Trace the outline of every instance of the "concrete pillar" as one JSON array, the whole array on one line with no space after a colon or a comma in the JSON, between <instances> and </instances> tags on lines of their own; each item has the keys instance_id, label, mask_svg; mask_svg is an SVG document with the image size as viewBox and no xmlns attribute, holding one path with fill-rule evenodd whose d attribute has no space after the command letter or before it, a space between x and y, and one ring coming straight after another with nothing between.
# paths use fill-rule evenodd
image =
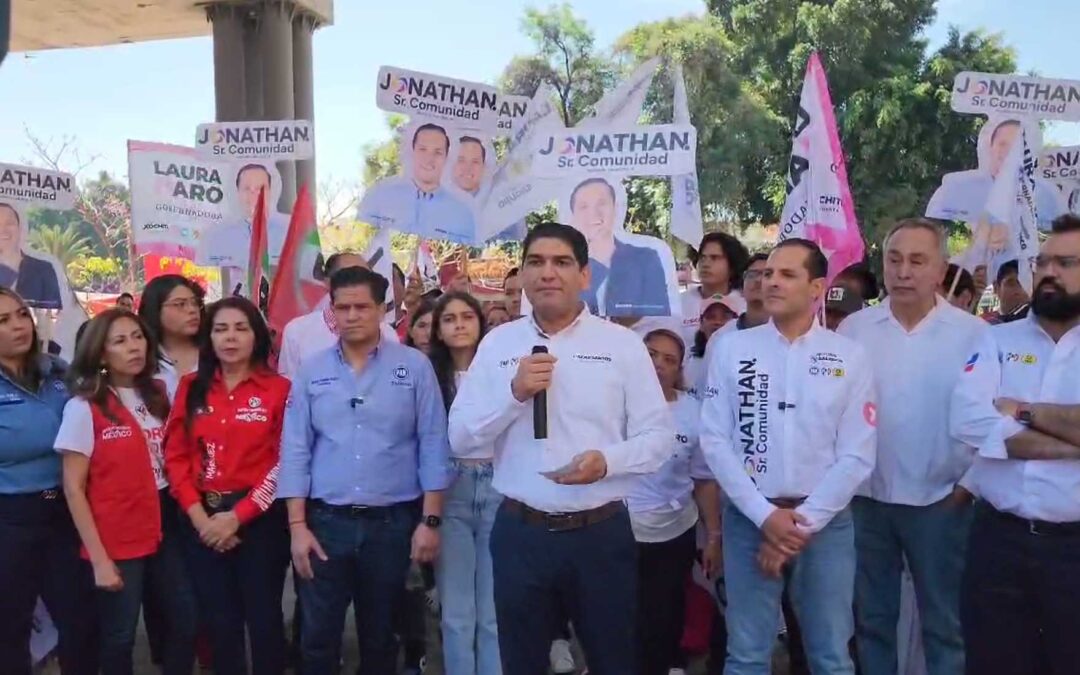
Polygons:
<instances>
[{"instance_id":1,"label":"concrete pillar","mask_svg":"<svg viewBox=\"0 0 1080 675\"><path fill-rule=\"evenodd\" d=\"M314 120L313 67L312 36L316 26L313 18L301 12L293 22L293 70L295 119ZM298 188L306 184L312 195L316 193L316 182L315 163L313 159L296 162Z\"/></svg>"},{"instance_id":2,"label":"concrete pillar","mask_svg":"<svg viewBox=\"0 0 1080 675\"><path fill-rule=\"evenodd\" d=\"M246 89L245 119L251 121L264 119L263 114L263 95L262 86L263 76L261 46L258 20L257 16L248 16L244 24L243 42Z\"/></svg>"},{"instance_id":3,"label":"concrete pillar","mask_svg":"<svg viewBox=\"0 0 1080 675\"><path fill-rule=\"evenodd\" d=\"M213 28L214 76L216 115L216 121L241 121L245 119L245 80L243 38L244 12L233 5L219 4L208 6L206 11Z\"/></svg>"},{"instance_id":4,"label":"concrete pillar","mask_svg":"<svg viewBox=\"0 0 1080 675\"><path fill-rule=\"evenodd\" d=\"M270 120L284 120L295 119L293 68L293 4L284 0L266 0L261 7L259 27L262 67L263 118ZM290 161L283 161L277 163L282 179L282 191L278 206L281 211L290 212L296 196L296 183L295 164Z\"/></svg>"}]
</instances>

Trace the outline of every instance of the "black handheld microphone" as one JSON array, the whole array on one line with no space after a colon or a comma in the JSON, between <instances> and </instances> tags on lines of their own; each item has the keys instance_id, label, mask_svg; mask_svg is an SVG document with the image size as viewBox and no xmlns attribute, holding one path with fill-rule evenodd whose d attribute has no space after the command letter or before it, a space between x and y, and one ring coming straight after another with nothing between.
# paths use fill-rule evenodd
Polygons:
<instances>
[{"instance_id":1,"label":"black handheld microphone","mask_svg":"<svg viewBox=\"0 0 1080 675\"><path fill-rule=\"evenodd\" d=\"M534 395L533 400L534 426L534 439L547 439L547 391L541 391ZM537 345L532 348L532 354L547 354L548 350L546 346L541 345Z\"/></svg>"}]
</instances>

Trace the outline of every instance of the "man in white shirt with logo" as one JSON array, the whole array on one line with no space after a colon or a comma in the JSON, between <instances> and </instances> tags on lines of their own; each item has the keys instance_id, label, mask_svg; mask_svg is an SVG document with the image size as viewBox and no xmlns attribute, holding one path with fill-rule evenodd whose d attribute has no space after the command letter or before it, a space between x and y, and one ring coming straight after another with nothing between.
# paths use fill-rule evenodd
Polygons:
<instances>
[{"instance_id":1,"label":"man in white shirt with logo","mask_svg":"<svg viewBox=\"0 0 1080 675\"><path fill-rule=\"evenodd\" d=\"M872 360L878 400L877 459L874 471L853 502L858 558L856 590L857 634L861 671L866 675L895 675L898 662L897 626L900 619L901 575L905 560L912 573L920 615L927 674L954 675L963 672L964 651L959 612L959 593L964 567L964 553L971 520L971 494L960 485L972 462L974 449L950 437L949 420L950 401L965 363L990 327L985 322L953 306L936 293L948 265L947 236L938 225L923 218L900 220L884 240L884 282L889 295L882 303L853 314L840 325L839 332L861 344L867 352L881 356Z\"/></svg>"},{"instance_id":2,"label":"man in white shirt with logo","mask_svg":"<svg viewBox=\"0 0 1080 675\"><path fill-rule=\"evenodd\" d=\"M854 527L849 504L858 486L870 475L874 464L876 406L871 366L860 345L819 325L814 313L826 290L827 260L816 245L804 239L789 239L779 243L769 256L764 277L765 306L772 319L765 325L724 335L711 350L702 416L702 449L728 500L723 519L724 565L728 598L726 675L769 675L785 579L802 626L807 659L814 674L847 675L855 673L847 647L854 630L852 607L855 571Z\"/></svg>"},{"instance_id":3,"label":"man in white shirt with logo","mask_svg":"<svg viewBox=\"0 0 1080 675\"><path fill-rule=\"evenodd\" d=\"M967 552L967 566L961 596L961 615L966 646L967 673L981 675L1043 673L1075 673L1080 665L1080 502L1080 217L1068 215L1057 218L1035 261L1031 310L1026 318L993 327L965 364L952 408L953 435L979 448L972 470L974 488L982 500L977 505Z\"/></svg>"},{"instance_id":4,"label":"man in white shirt with logo","mask_svg":"<svg viewBox=\"0 0 1080 675\"><path fill-rule=\"evenodd\" d=\"M494 488L505 496L491 535L496 610L503 670L514 675L546 675L549 664L549 648L566 610L587 655L592 675L624 675L635 672L636 545L624 501L641 476L655 471L674 453L672 420L645 346L633 332L590 314L579 296L589 284L588 247L583 235L569 226L542 222L525 238L521 278L533 315L495 328L482 342L450 410L449 433L455 454L476 446L494 445ZM534 433L534 396L546 392L548 438L539 441ZM535 345L546 347L549 353L529 354Z\"/></svg>"},{"instance_id":5,"label":"man in white shirt with logo","mask_svg":"<svg viewBox=\"0 0 1080 675\"><path fill-rule=\"evenodd\" d=\"M285 327L283 331L278 363L279 374L289 378L295 377L304 359L313 354L327 350L337 342L339 338L336 321L327 294L311 313L292 319ZM330 278L336 271L349 267L370 268L362 255L350 252L343 252L330 255L324 263L324 273L327 286ZM382 323L380 327L381 338L394 342L399 342L397 335L390 324Z\"/></svg>"}]
</instances>

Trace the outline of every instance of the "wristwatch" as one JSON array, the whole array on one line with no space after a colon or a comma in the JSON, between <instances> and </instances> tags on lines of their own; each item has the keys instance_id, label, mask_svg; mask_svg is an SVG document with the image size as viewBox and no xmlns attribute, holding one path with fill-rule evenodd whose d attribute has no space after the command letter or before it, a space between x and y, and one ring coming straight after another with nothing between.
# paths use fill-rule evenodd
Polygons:
<instances>
[{"instance_id":1,"label":"wristwatch","mask_svg":"<svg viewBox=\"0 0 1080 675\"><path fill-rule=\"evenodd\" d=\"M422 517L422 523L428 527L434 529L438 529L441 525L442 521L441 517L433 515L427 515Z\"/></svg>"},{"instance_id":2,"label":"wristwatch","mask_svg":"<svg viewBox=\"0 0 1080 675\"><path fill-rule=\"evenodd\" d=\"M1034 411L1025 405L1019 405L1016 411L1015 420L1026 426L1032 426L1034 421Z\"/></svg>"}]
</instances>

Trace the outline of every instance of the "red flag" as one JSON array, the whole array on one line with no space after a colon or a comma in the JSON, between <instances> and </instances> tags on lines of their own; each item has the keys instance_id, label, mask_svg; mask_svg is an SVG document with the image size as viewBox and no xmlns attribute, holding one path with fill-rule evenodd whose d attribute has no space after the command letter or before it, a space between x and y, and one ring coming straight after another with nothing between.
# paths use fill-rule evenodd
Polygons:
<instances>
[{"instance_id":1,"label":"red flag","mask_svg":"<svg viewBox=\"0 0 1080 675\"><path fill-rule=\"evenodd\" d=\"M314 264L320 249L320 245L314 206L308 187L304 184L298 193L274 278L270 289L267 315L271 329L279 339L288 322L297 317L312 312L327 293L325 286L313 277Z\"/></svg>"},{"instance_id":2,"label":"red flag","mask_svg":"<svg viewBox=\"0 0 1080 675\"><path fill-rule=\"evenodd\" d=\"M260 291L264 280L269 278L269 262L267 236L267 218L265 198L265 188L261 188L253 219L248 263L247 290L248 296L257 306L261 306L260 299Z\"/></svg>"}]
</instances>

